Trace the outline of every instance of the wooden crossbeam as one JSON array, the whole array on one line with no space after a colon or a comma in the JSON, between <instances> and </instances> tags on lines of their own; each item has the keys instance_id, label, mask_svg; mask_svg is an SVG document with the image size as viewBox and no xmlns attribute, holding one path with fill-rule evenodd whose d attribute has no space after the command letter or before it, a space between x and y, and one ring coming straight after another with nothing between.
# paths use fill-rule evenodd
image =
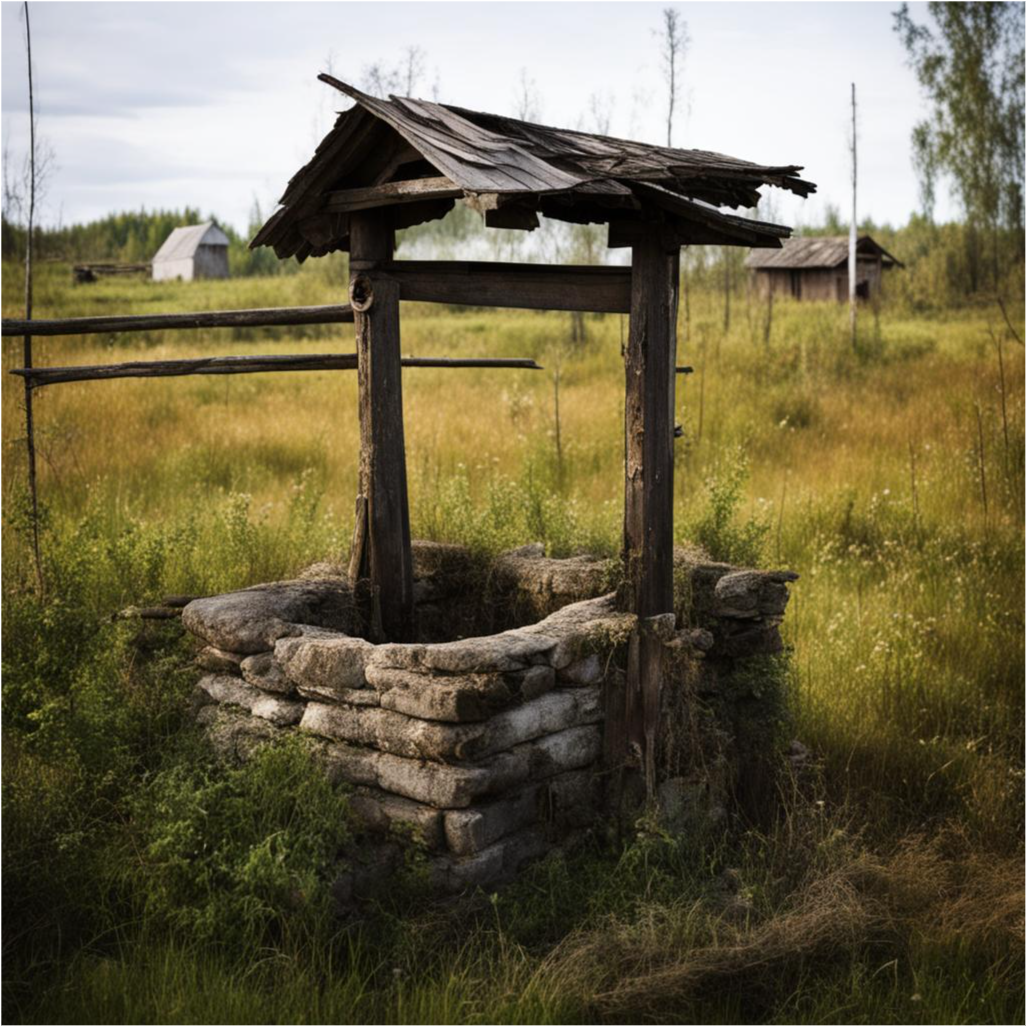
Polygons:
<instances>
[{"instance_id":1,"label":"wooden crossbeam","mask_svg":"<svg viewBox=\"0 0 1026 1026\"><path fill-rule=\"evenodd\" d=\"M358 370L357 353L349 354L279 355L263 356L229 356L163 361L142 361L105 365L17 368L9 372L24 378L32 388L80 381L199 375L243 374L269 372L335 370ZM401 361L402 367L453 368L506 368L543 370L534 360L517 358L444 358L404 357Z\"/></svg>"},{"instance_id":2,"label":"wooden crossbeam","mask_svg":"<svg viewBox=\"0 0 1026 1026\"><path fill-rule=\"evenodd\" d=\"M242 327L285 326L353 322L353 312L350 304L297 307L265 308L168 314L134 315L30 320L2 319L2 336L24 335L43 336L74 335L136 331Z\"/></svg>"},{"instance_id":3,"label":"wooden crossbeam","mask_svg":"<svg viewBox=\"0 0 1026 1026\"><path fill-rule=\"evenodd\" d=\"M554 265L451 261L410 261L390 261L377 267L377 273L398 282L402 300L481 306L614 313L630 313L631 271L629 267ZM359 270L359 261L353 259L353 270Z\"/></svg>"},{"instance_id":4,"label":"wooden crossbeam","mask_svg":"<svg viewBox=\"0 0 1026 1026\"><path fill-rule=\"evenodd\" d=\"M344 213L384 206L429 200L463 198L464 192L444 175L430 178L415 179L328 192L321 208L324 212Z\"/></svg>"}]
</instances>

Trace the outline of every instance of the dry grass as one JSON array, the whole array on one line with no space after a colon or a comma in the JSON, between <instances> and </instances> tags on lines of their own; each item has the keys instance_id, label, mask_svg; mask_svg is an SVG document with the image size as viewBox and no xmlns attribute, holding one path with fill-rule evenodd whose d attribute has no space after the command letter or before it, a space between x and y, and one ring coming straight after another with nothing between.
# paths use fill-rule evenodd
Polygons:
<instances>
[{"instance_id":1,"label":"dry grass","mask_svg":"<svg viewBox=\"0 0 1026 1026\"><path fill-rule=\"evenodd\" d=\"M842 308L776 303L770 345L750 332L742 298L726 337L717 294L691 296L692 333L680 353L698 371L679 391L675 521L680 542L700 524L728 559L738 524L767 524L761 560L800 571L787 617L794 734L813 751L812 781L798 782L768 836L749 833L723 851L687 853L683 866L622 873L602 866L585 882L542 867L514 897L471 909L477 926L467 934L461 905L435 945L437 913L403 926L409 943L372 945L337 979L304 969L261 991L239 967L215 965L185 943L69 964L66 989L49 995L51 1017L134 1020L167 1014L153 993L168 993L180 1019L429 1021L670 1020L707 1015L718 1021L1008 1021L1021 1013L1023 622L1023 349L1005 341L1002 370L990 331L999 315L983 307L927 317L885 308L879 337L850 354ZM164 593L240 586L346 551L357 461L356 380L347 373L72 384L38 392L37 413L48 558L66 596L37 610L17 515L25 479L20 391L7 385L3 397L5 629L23 632L19 649L5 649L5 721L44 738L93 688L106 697L124 667L77 661L110 610ZM619 317L588 319L589 344L571 351L566 316L412 306L403 309L404 353L562 358L560 405L566 474L558 486L551 373L410 370L403 379L412 520L415 534L495 547L541 539L554 551L617 550L622 506L622 372ZM332 302L342 293L336 267L286 278L177 286L122 282L70 290L55 272L38 299L38 316ZM150 338L38 340L36 362L53 364L227 353L350 351L350 328L305 332L169 333ZM741 453L749 469L727 530L715 524L708 481L736 474ZM18 365L20 340L4 340L3 369ZM5 314L17 309L17 281L5 273Z\"/></svg>"},{"instance_id":2,"label":"dry grass","mask_svg":"<svg viewBox=\"0 0 1026 1026\"><path fill-rule=\"evenodd\" d=\"M545 960L535 974L548 988L572 990L600 1021L679 1021L682 1011L719 992L745 994L745 1004L757 1006L799 987L804 976L819 966L875 960L872 951L889 951L906 961L913 949L925 945L953 951L959 946L987 952L1014 980L1015 954L1024 941L1021 860L982 858L966 849L964 838L933 839L907 838L886 858L847 846L831 856L832 868L813 868L777 908L758 910L744 895L726 891L719 899L645 906L629 918L616 917L568 936Z\"/></svg>"}]
</instances>

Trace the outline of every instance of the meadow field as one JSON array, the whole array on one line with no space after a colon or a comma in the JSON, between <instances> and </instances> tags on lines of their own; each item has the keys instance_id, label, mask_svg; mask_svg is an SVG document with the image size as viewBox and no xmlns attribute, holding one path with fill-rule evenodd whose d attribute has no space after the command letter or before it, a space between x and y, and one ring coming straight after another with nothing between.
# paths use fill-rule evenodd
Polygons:
<instances>
[{"instance_id":1,"label":"meadow field","mask_svg":"<svg viewBox=\"0 0 1026 1026\"><path fill-rule=\"evenodd\" d=\"M678 385L675 533L719 559L799 571L784 627L789 654L779 665L790 703L789 736L810 752L796 769L781 751L775 801L712 836L675 838L648 827L627 843L546 860L505 891L436 904L417 886L416 858L394 893L355 922L325 918L323 864L346 835L344 797L325 787L297 748L268 751L244 769L216 768L188 726L189 648L175 626L111 619L118 610L176 593L203 594L283 577L314 561L346 556L352 524L358 449L356 373L332 372L66 384L35 393L44 587L40 592L30 554L22 388L7 372L21 363L21 339L4 339L3 446L4 1007L8 1022L1022 1022L1023 578L1024 351L994 304L920 309L905 301L862 312L858 349L851 349L843 305L758 301L738 289L725 330L722 294L697 288L681 308L679 359L696 370ZM535 357L544 371L408 369L402 378L413 534L494 551L540 540L552 554L617 552L623 500L623 318L587 316L585 341L571 345L570 315L409 305L402 310L404 355ZM36 317L342 302L345 268L333 259L288 276L181 284L126 280L72 287L66 265L45 264L36 289ZM36 339L37 364L86 364L218 354L353 352L351 325ZM4 265L3 315L20 316L20 268ZM1022 338L1022 304L1009 315Z\"/></svg>"}]
</instances>

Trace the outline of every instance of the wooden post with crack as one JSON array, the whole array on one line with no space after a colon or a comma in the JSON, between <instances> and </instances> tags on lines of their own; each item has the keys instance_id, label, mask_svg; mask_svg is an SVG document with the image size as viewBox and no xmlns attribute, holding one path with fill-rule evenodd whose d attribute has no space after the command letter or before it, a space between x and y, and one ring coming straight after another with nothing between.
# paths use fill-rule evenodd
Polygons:
<instances>
[{"instance_id":1,"label":"wooden post with crack","mask_svg":"<svg viewBox=\"0 0 1026 1026\"><path fill-rule=\"evenodd\" d=\"M676 330L679 281L679 244L654 227L640 227L632 242L632 286L629 334L626 348L624 557L625 587L629 608L638 616L638 625L629 642L626 686L622 708L613 710L615 726L606 735L612 764L622 766L620 788L625 799L639 798L643 780L645 797L653 797L656 775L656 755L665 634L674 611L673 586L673 460Z\"/></svg>"},{"instance_id":2,"label":"wooden post with crack","mask_svg":"<svg viewBox=\"0 0 1026 1026\"><path fill-rule=\"evenodd\" d=\"M406 641L414 637L413 578L403 423L399 308L400 285L378 269L392 259L393 233L387 211L369 210L354 213L351 220L350 299L354 312L359 383L360 448L357 523L354 538L361 548L353 554L350 570L355 579L369 581L371 633L379 640Z\"/></svg>"}]
</instances>

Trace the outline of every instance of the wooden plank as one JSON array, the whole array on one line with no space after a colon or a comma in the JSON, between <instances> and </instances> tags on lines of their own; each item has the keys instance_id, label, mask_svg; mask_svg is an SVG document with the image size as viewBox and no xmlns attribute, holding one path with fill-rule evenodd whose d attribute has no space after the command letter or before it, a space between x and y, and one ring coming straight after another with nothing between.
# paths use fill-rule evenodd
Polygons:
<instances>
[{"instance_id":1,"label":"wooden plank","mask_svg":"<svg viewBox=\"0 0 1026 1026\"><path fill-rule=\"evenodd\" d=\"M214 357L165 361L143 361L104 365L16 368L9 372L24 378L32 388L55 384L83 381L137 378L332 370L358 370L358 356L354 354L330 354ZM440 358L404 357L401 361L402 367L439 368L497 368L543 370L534 360L520 358Z\"/></svg>"},{"instance_id":2,"label":"wooden plank","mask_svg":"<svg viewBox=\"0 0 1026 1026\"><path fill-rule=\"evenodd\" d=\"M393 233L385 211L375 210L356 212L351 217L351 261L350 298L355 314L357 350L359 362L360 461L359 465L360 493L367 501L367 566L370 583L372 632L384 640L400 642L414 638L413 576L404 441L400 344L399 283L378 269L392 257Z\"/></svg>"},{"instance_id":3,"label":"wooden plank","mask_svg":"<svg viewBox=\"0 0 1026 1026\"><path fill-rule=\"evenodd\" d=\"M423 200L461 198L465 193L445 176L431 177L328 192L323 205L323 211L343 213Z\"/></svg>"},{"instance_id":4,"label":"wooden plank","mask_svg":"<svg viewBox=\"0 0 1026 1026\"><path fill-rule=\"evenodd\" d=\"M2 333L3 337L25 335L28 331L34 336L97 334L137 331L241 327L284 326L349 322L354 319L350 305L324 305L318 306L246 309L223 311L208 311L174 314L160 314L30 320L2 319Z\"/></svg>"},{"instance_id":5,"label":"wooden plank","mask_svg":"<svg viewBox=\"0 0 1026 1026\"><path fill-rule=\"evenodd\" d=\"M679 250L667 251L666 242L656 230L646 238L638 239L633 248L633 282L630 326L626 352L624 561L626 589L630 608L642 621L673 611L673 453L676 328L679 276ZM625 762L643 767L648 792L654 785L654 746L659 710L662 650L659 640L641 627L631 642L626 689L626 751L622 753Z\"/></svg>"},{"instance_id":6,"label":"wooden plank","mask_svg":"<svg viewBox=\"0 0 1026 1026\"><path fill-rule=\"evenodd\" d=\"M482 306L617 313L630 312L631 269L627 267L555 265L449 261L411 261L391 261L380 269L400 286L402 300Z\"/></svg>"},{"instance_id":7,"label":"wooden plank","mask_svg":"<svg viewBox=\"0 0 1026 1026\"><path fill-rule=\"evenodd\" d=\"M781 240L792 235L789 227L753 219L714 209L653 183L633 182L631 188L638 197L661 211L667 220L667 227L676 231L682 244L715 244L744 246L758 248L781 248ZM615 221L610 224L610 237L622 246L632 229L631 223L617 225ZM634 222L634 230L645 230L645 225Z\"/></svg>"}]
</instances>

